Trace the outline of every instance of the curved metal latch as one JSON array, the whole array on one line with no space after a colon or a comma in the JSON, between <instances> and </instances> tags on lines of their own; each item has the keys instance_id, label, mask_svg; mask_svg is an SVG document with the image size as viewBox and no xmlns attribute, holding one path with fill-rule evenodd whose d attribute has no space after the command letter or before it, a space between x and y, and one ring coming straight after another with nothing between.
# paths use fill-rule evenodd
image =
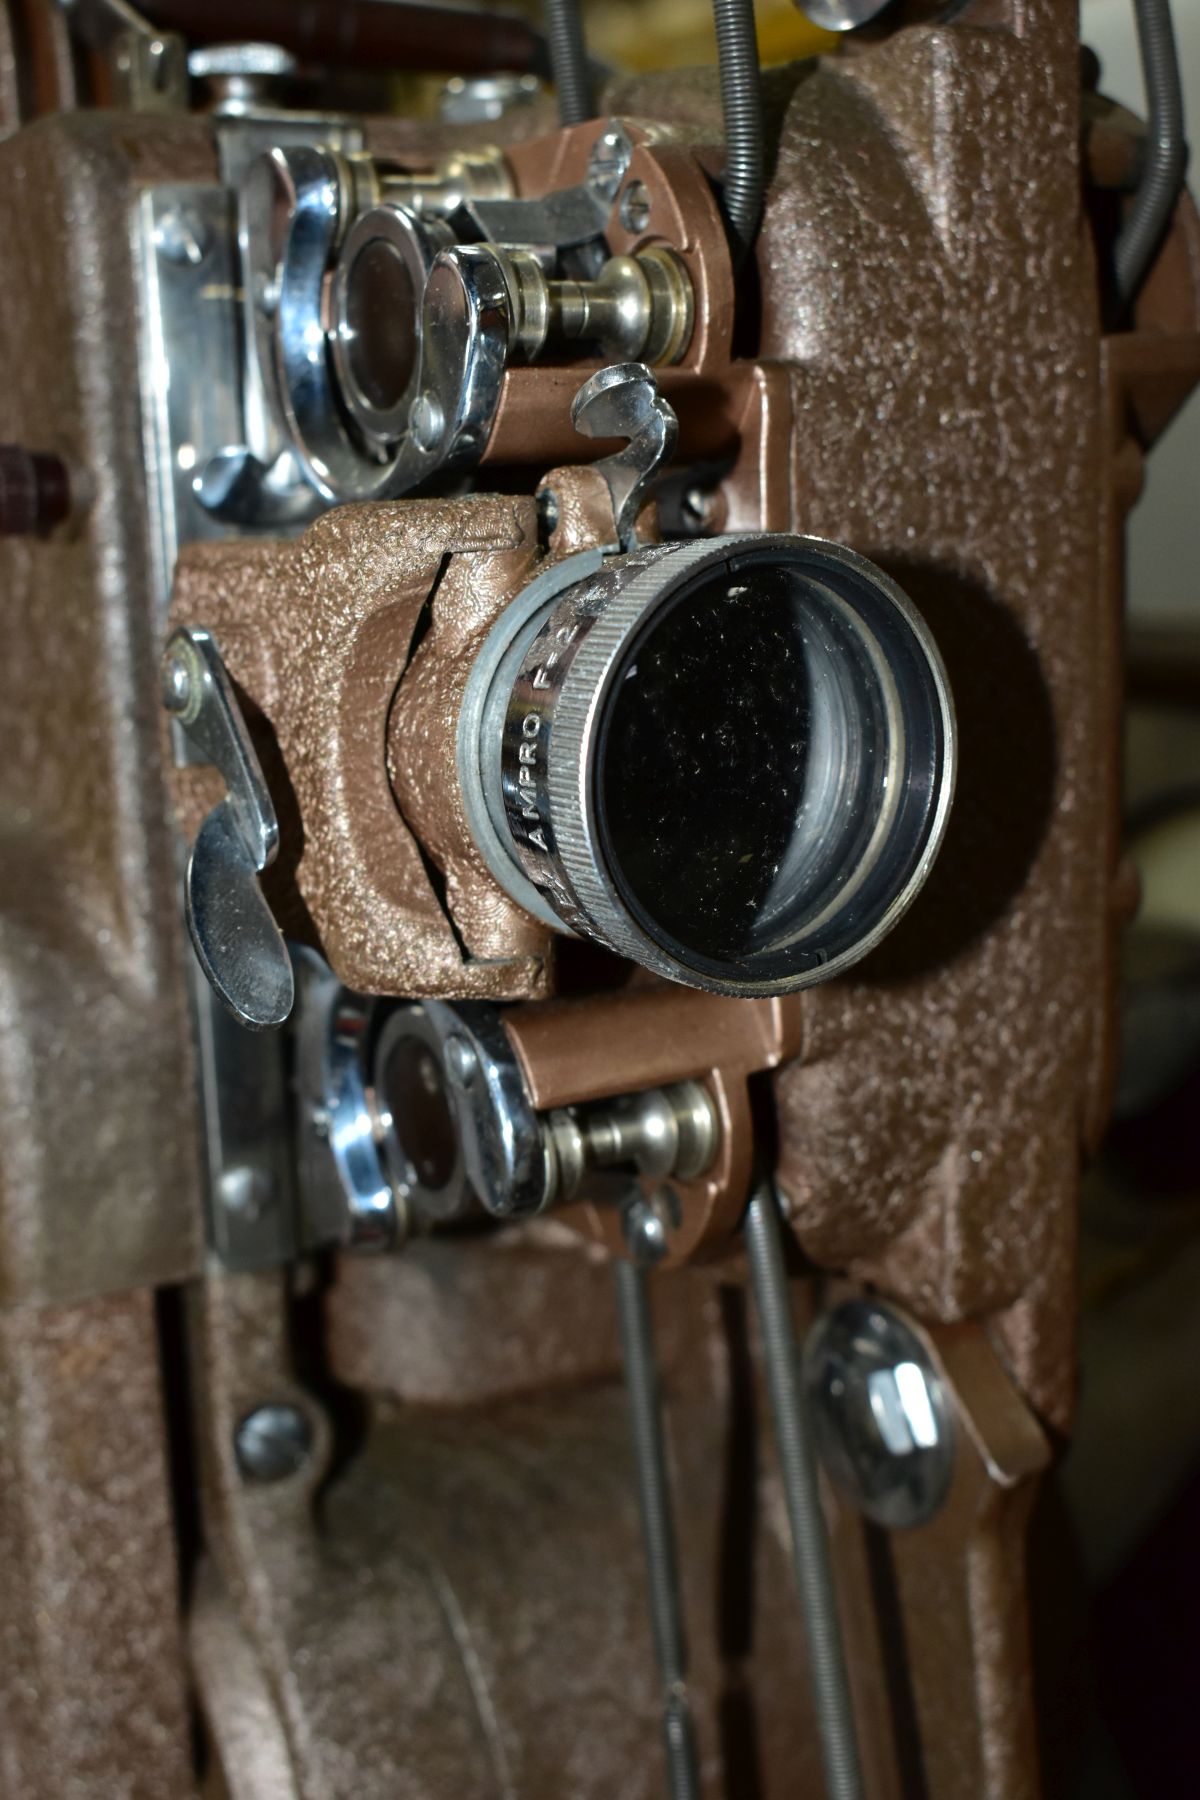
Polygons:
<instances>
[{"instance_id":1,"label":"curved metal latch","mask_svg":"<svg viewBox=\"0 0 1200 1800\"><path fill-rule=\"evenodd\" d=\"M196 748L224 777L229 791L204 819L191 851L185 878L185 913L196 955L213 989L241 1024L259 1030L279 1025L289 1016L294 1000L294 975L285 943L261 889L258 876L275 858L279 839L278 821L231 683L211 633L197 628L176 630L167 646L163 668L163 703Z\"/></svg>"},{"instance_id":2,"label":"curved metal latch","mask_svg":"<svg viewBox=\"0 0 1200 1800\"><path fill-rule=\"evenodd\" d=\"M322 511L321 495L304 480L297 457L289 450L282 451L268 468L246 445L226 445L211 455L193 480L192 488L198 502L212 516L224 522L267 530L308 523Z\"/></svg>"},{"instance_id":3,"label":"curved metal latch","mask_svg":"<svg viewBox=\"0 0 1200 1800\"><path fill-rule=\"evenodd\" d=\"M669 402L659 394L652 370L638 361L611 365L596 372L576 391L571 410L572 424L580 434L595 438L623 437L629 440L625 448L597 461L593 466L604 478L610 493L618 537L623 550L630 551L637 546L636 519L654 475L673 456L678 436L678 420Z\"/></svg>"}]
</instances>

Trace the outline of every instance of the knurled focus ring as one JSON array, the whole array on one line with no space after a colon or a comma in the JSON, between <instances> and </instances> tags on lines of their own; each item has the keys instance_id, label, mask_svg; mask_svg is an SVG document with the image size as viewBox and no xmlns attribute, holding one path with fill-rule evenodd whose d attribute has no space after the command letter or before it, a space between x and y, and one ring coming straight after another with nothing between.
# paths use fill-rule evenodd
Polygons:
<instances>
[{"instance_id":1,"label":"knurled focus ring","mask_svg":"<svg viewBox=\"0 0 1200 1800\"><path fill-rule=\"evenodd\" d=\"M564 595L523 657L505 717L502 754L504 808L518 862L565 923L666 977L731 994L777 993L809 984L855 961L894 924L921 886L943 835L955 775L953 706L936 648L910 602L879 570L844 547L797 535L745 534L683 545L653 546L608 560L600 571ZM847 714L869 751L852 797L870 826L872 807L882 807L874 842L885 847L829 887L839 930L823 944L806 937L804 873L785 868L764 904L786 910L796 895L795 931L786 923L768 950L715 958L647 913L630 887L627 868L608 830L611 780L628 776L625 727L609 729L615 716L637 709L655 752L637 776L646 780L645 830L673 804L669 758L656 765L658 717L642 705L646 668L657 653L659 624L707 583L728 575L731 599L764 573L792 571L801 584L798 615L791 602L775 618L786 617L790 653L799 656L794 678L849 685L850 705L868 707L861 720ZM739 651L748 667L770 659L771 603L756 592L741 605L750 630ZM701 740L714 722L700 693L685 689L684 731ZM844 766L852 769L857 748L844 731L826 757L832 795ZM910 712L915 760L901 769L883 761L884 750L908 752ZM750 774L769 793L772 767L766 760ZM842 908L836 898L840 884L858 899ZM635 789L635 828L642 829L641 790ZM873 647L874 669L862 677L866 645ZM903 784L903 805L894 805L897 779ZM836 839L845 805L829 827ZM810 751L801 741L799 768ZM807 836L821 854L818 832Z\"/></svg>"}]
</instances>

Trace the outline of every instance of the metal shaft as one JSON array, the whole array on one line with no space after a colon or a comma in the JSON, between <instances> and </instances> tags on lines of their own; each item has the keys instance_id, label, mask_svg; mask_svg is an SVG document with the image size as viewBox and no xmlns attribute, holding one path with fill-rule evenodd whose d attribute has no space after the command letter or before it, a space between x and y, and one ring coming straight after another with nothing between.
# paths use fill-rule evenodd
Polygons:
<instances>
[{"instance_id":1,"label":"metal shaft","mask_svg":"<svg viewBox=\"0 0 1200 1800\"><path fill-rule=\"evenodd\" d=\"M760 1191L750 1202L745 1229L750 1274L759 1318L767 1379L792 1541L794 1571L807 1638L810 1671L828 1800L862 1800L864 1790L824 1517L820 1500L816 1463L808 1433L777 1204L772 1193Z\"/></svg>"},{"instance_id":2,"label":"metal shaft","mask_svg":"<svg viewBox=\"0 0 1200 1800\"><path fill-rule=\"evenodd\" d=\"M686 351L694 325L694 293L685 266L679 258L661 246L651 246L633 256L609 257L593 280L549 278L534 253L517 249L495 252L510 291L515 345L528 360L535 360L549 343L592 342L606 354L624 359L642 359L652 364L675 362Z\"/></svg>"},{"instance_id":3,"label":"metal shaft","mask_svg":"<svg viewBox=\"0 0 1200 1800\"><path fill-rule=\"evenodd\" d=\"M580 124L593 116L591 82L579 0L544 0L543 20L552 74L558 97L560 120L565 127Z\"/></svg>"},{"instance_id":4,"label":"metal shaft","mask_svg":"<svg viewBox=\"0 0 1200 1800\"><path fill-rule=\"evenodd\" d=\"M680 1602L677 1559L665 1450L658 1377L645 1275L637 1265L619 1258L615 1264L619 1328L625 1369L638 1496L647 1569L647 1583L655 1651L663 1687L663 1730L670 1800L699 1800L700 1784L695 1739L686 1686L687 1650Z\"/></svg>"}]
</instances>

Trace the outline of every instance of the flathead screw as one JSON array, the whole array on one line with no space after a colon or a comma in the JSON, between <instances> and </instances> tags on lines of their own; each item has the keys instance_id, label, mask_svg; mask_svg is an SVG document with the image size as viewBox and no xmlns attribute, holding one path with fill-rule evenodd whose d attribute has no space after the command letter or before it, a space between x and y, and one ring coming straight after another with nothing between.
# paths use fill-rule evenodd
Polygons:
<instances>
[{"instance_id":1,"label":"flathead screw","mask_svg":"<svg viewBox=\"0 0 1200 1800\"><path fill-rule=\"evenodd\" d=\"M649 223L651 204L648 190L643 182L636 180L629 183L622 194L619 209L620 220L627 230L636 235L644 231Z\"/></svg>"},{"instance_id":2,"label":"flathead screw","mask_svg":"<svg viewBox=\"0 0 1200 1800\"><path fill-rule=\"evenodd\" d=\"M591 153L588 170L588 183L600 199L610 203L614 200L632 159L632 144L620 126L610 125L596 142Z\"/></svg>"},{"instance_id":3,"label":"flathead screw","mask_svg":"<svg viewBox=\"0 0 1200 1800\"><path fill-rule=\"evenodd\" d=\"M296 1406L280 1403L269 1403L256 1408L242 1419L235 1431L235 1453L240 1471L248 1481L271 1483L291 1477L300 1471L310 1456L313 1442L313 1430L308 1417Z\"/></svg>"},{"instance_id":4,"label":"flathead screw","mask_svg":"<svg viewBox=\"0 0 1200 1800\"><path fill-rule=\"evenodd\" d=\"M688 531L700 534L712 528L716 518L718 507L718 496L711 490L697 485L687 489L683 497L682 508L684 526Z\"/></svg>"},{"instance_id":5,"label":"flathead screw","mask_svg":"<svg viewBox=\"0 0 1200 1800\"><path fill-rule=\"evenodd\" d=\"M469 1088L478 1070L478 1056L473 1046L465 1037L455 1034L447 1038L443 1047L445 1068L451 1081L460 1088Z\"/></svg>"},{"instance_id":6,"label":"flathead screw","mask_svg":"<svg viewBox=\"0 0 1200 1800\"><path fill-rule=\"evenodd\" d=\"M413 404L410 416L410 431L417 448L426 453L432 453L441 443L445 429L445 420L442 408L434 396L421 393Z\"/></svg>"},{"instance_id":7,"label":"flathead screw","mask_svg":"<svg viewBox=\"0 0 1200 1800\"><path fill-rule=\"evenodd\" d=\"M170 263L185 267L198 267L204 260L209 248L209 233L206 225L199 215L190 209L176 206L161 216L155 230L155 243L161 255ZM156 75L166 70L165 62L160 56L152 65Z\"/></svg>"},{"instance_id":8,"label":"flathead screw","mask_svg":"<svg viewBox=\"0 0 1200 1800\"><path fill-rule=\"evenodd\" d=\"M180 716L187 711L192 695L192 673L187 661L179 651L169 651L164 660L162 670L162 699L165 709L174 716Z\"/></svg>"},{"instance_id":9,"label":"flathead screw","mask_svg":"<svg viewBox=\"0 0 1200 1800\"><path fill-rule=\"evenodd\" d=\"M662 1188L652 1196L639 1193L629 1202L623 1214L622 1228L631 1261L644 1267L654 1266L666 1256L669 1246L669 1232L676 1221L672 1217L672 1200L678 1212L678 1200L670 1189Z\"/></svg>"},{"instance_id":10,"label":"flathead screw","mask_svg":"<svg viewBox=\"0 0 1200 1800\"><path fill-rule=\"evenodd\" d=\"M272 1209L277 1198L276 1183L269 1170L245 1165L235 1165L223 1171L217 1184L218 1194L221 1204L227 1212L248 1223L255 1223Z\"/></svg>"}]
</instances>

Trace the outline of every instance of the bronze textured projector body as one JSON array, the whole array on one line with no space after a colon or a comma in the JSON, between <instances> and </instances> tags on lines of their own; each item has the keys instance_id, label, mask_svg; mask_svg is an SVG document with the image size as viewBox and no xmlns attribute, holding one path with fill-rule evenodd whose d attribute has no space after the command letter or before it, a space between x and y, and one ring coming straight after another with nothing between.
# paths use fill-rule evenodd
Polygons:
<instances>
[{"instance_id":1,"label":"bronze textured projector body","mask_svg":"<svg viewBox=\"0 0 1200 1800\"><path fill-rule=\"evenodd\" d=\"M1129 119L1081 92L1075 14L1058 0L972 0L945 19L903 2L837 54L759 75L731 5L717 5L726 101L714 73L621 78L575 105L569 53L549 29L563 116L520 70L544 54L526 29L467 11L453 54L422 7L298 8L283 46L211 46L198 8L29 0L0 10L0 240L4 241L0 614L4 627L0 887L0 1794L551 1800L909 1794L914 1756L929 1800L1021 1800L1040 1791L1023 1578L1028 1507L1072 1408L1074 1223L1081 1160L1104 1130L1114 1039L1121 526L1147 450L1200 373L1195 210L1178 188L1132 286L1122 220L1141 204ZM466 61L441 120L346 111L337 61L355 46L382 66Z\"/></svg>"}]
</instances>

